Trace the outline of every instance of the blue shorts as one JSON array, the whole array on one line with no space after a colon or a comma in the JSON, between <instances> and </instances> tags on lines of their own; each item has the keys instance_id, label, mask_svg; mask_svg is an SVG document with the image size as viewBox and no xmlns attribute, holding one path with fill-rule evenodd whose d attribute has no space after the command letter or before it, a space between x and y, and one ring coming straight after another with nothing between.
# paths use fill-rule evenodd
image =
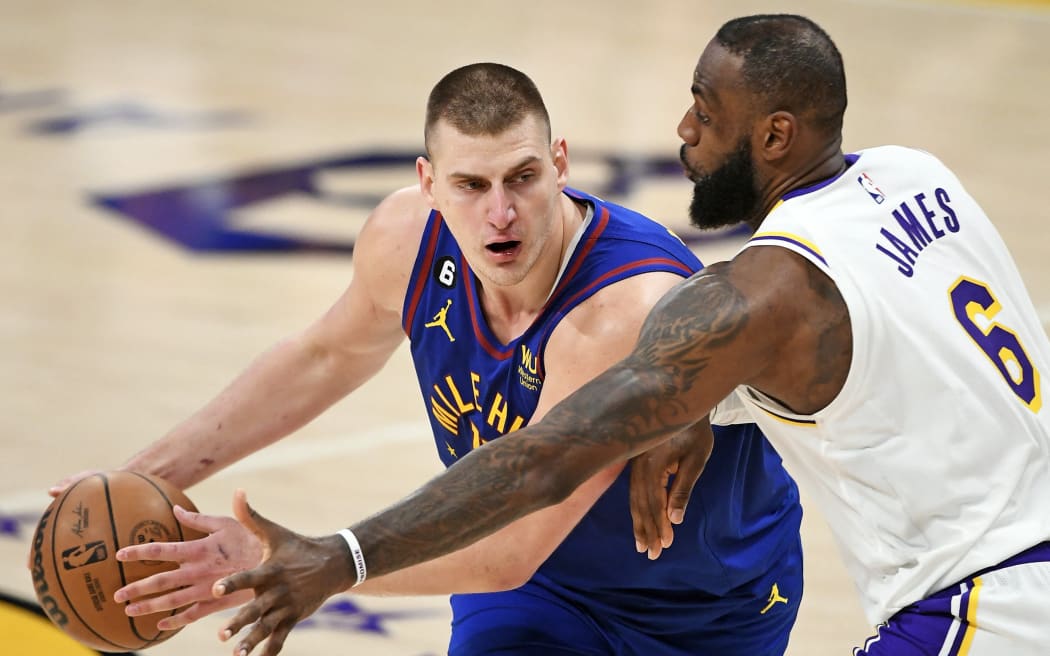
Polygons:
<instances>
[{"instance_id":1,"label":"blue shorts","mask_svg":"<svg viewBox=\"0 0 1050 656\"><path fill-rule=\"evenodd\" d=\"M609 612L588 604L587 592L569 593L538 576L516 590L494 593L456 595L452 597L453 618L449 656L543 655L554 656L610 656L614 655L663 656L709 655L728 656L780 656L785 652L801 599L803 586L801 545L785 550L780 560L762 576L716 598L687 590L661 591L661 605L678 594L682 600L655 614Z\"/></svg>"},{"instance_id":2,"label":"blue shorts","mask_svg":"<svg viewBox=\"0 0 1050 656\"><path fill-rule=\"evenodd\" d=\"M901 610L877 629L877 634L867 640L863 648L854 649L855 656L1042 656L1050 652L1050 542L1044 542Z\"/></svg>"}]
</instances>

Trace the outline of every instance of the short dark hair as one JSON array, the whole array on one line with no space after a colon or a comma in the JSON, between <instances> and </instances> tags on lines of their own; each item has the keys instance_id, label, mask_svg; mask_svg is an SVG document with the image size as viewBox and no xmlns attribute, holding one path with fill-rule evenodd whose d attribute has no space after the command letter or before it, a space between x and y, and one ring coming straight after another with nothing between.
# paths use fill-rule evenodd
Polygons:
<instances>
[{"instance_id":1,"label":"short dark hair","mask_svg":"<svg viewBox=\"0 0 1050 656\"><path fill-rule=\"evenodd\" d=\"M430 151L430 134L438 120L444 120L459 131L468 135L497 135L516 125L529 115L534 115L541 119L546 128L548 142L551 136L549 115L538 88L530 78L516 69L498 63L475 63L453 70L442 78L432 90L427 102L424 137L428 155Z\"/></svg>"},{"instance_id":2,"label":"short dark hair","mask_svg":"<svg viewBox=\"0 0 1050 656\"><path fill-rule=\"evenodd\" d=\"M786 14L766 14L741 17L725 23L714 38L723 48L742 59L741 69L747 90L764 106L755 109L770 112L782 110L809 117L819 128L840 131L847 102L845 75L841 54L828 34L813 21L802 16Z\"/></svg>"}]
</instances>

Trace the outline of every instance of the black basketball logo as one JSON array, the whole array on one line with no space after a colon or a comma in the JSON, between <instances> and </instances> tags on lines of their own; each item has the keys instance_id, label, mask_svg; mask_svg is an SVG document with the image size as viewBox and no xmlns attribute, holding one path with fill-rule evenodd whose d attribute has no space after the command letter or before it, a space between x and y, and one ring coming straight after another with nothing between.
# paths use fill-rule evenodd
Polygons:
<instances>
[{"instance_id":1,"label":"black basketball logo","mask_svg":"<svg viewBox=\"0 0 1050 656\"><path fill-rule=\"evenodd\" d=\"M62 553L62 559L63 565L66 570L74 569L85 565L102 561L108 557L105 541L96 541L66 549Z\"/></svg>"}]
</instances>

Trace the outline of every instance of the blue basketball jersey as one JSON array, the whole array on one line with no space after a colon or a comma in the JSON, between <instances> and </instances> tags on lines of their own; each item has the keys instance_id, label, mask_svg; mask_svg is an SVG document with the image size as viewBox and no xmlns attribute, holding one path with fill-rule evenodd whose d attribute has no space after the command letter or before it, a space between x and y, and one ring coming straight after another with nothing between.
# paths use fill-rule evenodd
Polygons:
<instances>
[{"instance_id":1,"label":"blue basketball jersey","mask_svg":"<svg viewBox=\"0 0 1050 656\"><path fill-rule=\"evenodd\" d=\"M702 266L694 254L667 228L635 212L575 190L565 190L569 196L592 207L593 214L540 315L520 337L504 344L488 329L473 273L439 212L431 212L404 304L404 324L440 459L448 466L480 445L526 425L535 410L544 381L545 344L561 319L596 292L627 277L654 271L674 272L686 278ZM780 459L753 424L715 428L715 445L706 470L696 485L683 523L675 528L675 543L654 562L636 552L628 501L629 471L625 470L539 570L532 580L605 621L630 623L656 633L673 633L678 625L700 621L694 612L717 618L719 598L768 573L787 549L797 548L801 510L795 485L781 466ZM765 602L766 588L755 612L756 619Z\"/></svg>"}]
</instances>

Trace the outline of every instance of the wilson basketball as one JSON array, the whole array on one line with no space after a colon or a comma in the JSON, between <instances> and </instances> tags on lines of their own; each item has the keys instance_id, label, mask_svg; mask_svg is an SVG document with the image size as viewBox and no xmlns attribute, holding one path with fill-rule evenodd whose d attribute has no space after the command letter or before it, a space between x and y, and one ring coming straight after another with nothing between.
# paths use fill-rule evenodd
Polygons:
<instances>
[{"instance_id":1,"label":"wilson basketball","mask_svg":"<svg viewBox=\"0 0 1050 656\"><path fill-rule=\"evenodd\" d=\"M133 618L124 613L125 604L112 601L114 592L125 585L156 573L174 569L176 563L157 561L118 562L114 555L122 547L158 541L178 541L203 537L199 532L182 527L174 517L173 506L177 504L192 511L197 509L183 493L162 479L130 472L113 471L93 475L77 481L52 502L40 519L32 543L32 578L39 603L53 623L84 645L105 652L122 652L143 649L167 639L179 631L160 631L156 625L159 620L179 612L174 610Z\"/></svg>"}]
</instances>

